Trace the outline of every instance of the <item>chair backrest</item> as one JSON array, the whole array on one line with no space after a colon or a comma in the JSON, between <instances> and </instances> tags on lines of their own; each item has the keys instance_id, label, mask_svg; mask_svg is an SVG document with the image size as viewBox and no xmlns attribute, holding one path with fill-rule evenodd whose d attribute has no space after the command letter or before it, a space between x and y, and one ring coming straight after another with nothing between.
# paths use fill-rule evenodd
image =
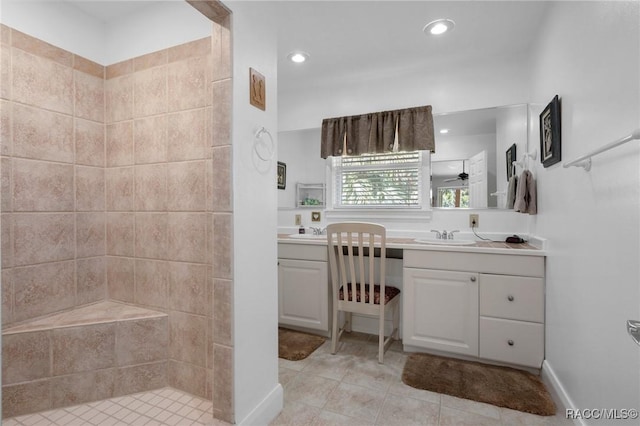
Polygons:
<instances>
[{"instance_id":1,"label":"chair backrest","mask_svg":"<svg viewBox=\"0 0 640 426\"><path fill-rule=\"evenodd\" d=\"M386 228L380 224L354 222L332 224L327 226L327 235L329 262L331 273L334 304L338 301L340 288L343 288L343 297L342 304L356 303L363 308L367 306L374 307L374 285L380 284L380 297L384 297L385 289L386 239ZM376 281L375 266L375 255L379 249L379 273ZM360 283L359 288L361 295L359 302L356 297L356 283ZM371 296L366 301L365 291ZM347 290L350 283L352 288L351 293ZM382 300L377 306L384 308Z\"/></svg>"}]
</instances>

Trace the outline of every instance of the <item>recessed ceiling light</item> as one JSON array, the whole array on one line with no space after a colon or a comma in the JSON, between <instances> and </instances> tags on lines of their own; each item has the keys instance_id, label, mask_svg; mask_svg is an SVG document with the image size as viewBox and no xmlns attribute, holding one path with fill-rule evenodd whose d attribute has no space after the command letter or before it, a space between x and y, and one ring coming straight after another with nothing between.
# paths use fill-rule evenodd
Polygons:
<instances>
[{"instance_id":1,"label":"recessed ceiling light","mask_svg":"<svg viewBox=\"0 0 640 426\"><path fill-rule=\"evenodd\" d=\"M449 129L441 129L440 132L441 134L445 134L449 133Z\"/></svg>"},{"instance_id":2,"label":"recessed ceiling light","mask_svg":"<svg viewBox=\"0 0 640 426\"><path fill-rule=\"evenodd\" d=\"M287 56L289 60L295 63L302 63L306 61L309 57L310 56L308 53L304 52L296 51L297 52L292 52Z\"/></svg>"},{"instance_id":3,"label":"recessed ceiling light","mask_svg":"<svg viewBox=\"0 0 640 426\"><path fill-rule=\"evenodd\" d=\"M439 19L433 21L429 23L423 28L423 32L430 35L440 35L448 31L452 31L456 23L452 20L448 19Z\"/></svg>"}]
</instances>

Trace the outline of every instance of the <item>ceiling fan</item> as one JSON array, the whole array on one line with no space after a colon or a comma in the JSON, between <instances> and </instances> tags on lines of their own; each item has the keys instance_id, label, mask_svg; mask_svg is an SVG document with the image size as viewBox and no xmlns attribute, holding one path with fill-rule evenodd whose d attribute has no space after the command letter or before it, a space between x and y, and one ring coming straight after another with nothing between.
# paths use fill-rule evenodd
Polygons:
<instances>
[{"instance_id":1,"label":"ceiling fan","mask_svg":"<svg viewBox=\"0 0 640 426\"><path fill-rule=\"evenodd\" d=\"M466 162L462 161L463 169L461 173L456 176L458 177L447 179L445 179L444 182L451 182L460 180L460 181L464 182L468 179L469 175L465 172L465 163Z\"/></svg>"}]
</instances>

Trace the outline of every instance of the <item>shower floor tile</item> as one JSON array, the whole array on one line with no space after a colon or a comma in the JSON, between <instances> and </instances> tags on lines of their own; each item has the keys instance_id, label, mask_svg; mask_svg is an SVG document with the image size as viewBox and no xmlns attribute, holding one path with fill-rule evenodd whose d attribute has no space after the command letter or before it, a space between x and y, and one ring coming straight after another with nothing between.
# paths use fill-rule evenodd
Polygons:
<instances>
[{"instance_id":1,"label":"shower floor tile","mask_svg":"<svg viewBox=\"0 0 640 426\"><path fill-rule=\"evenodd\" d=\"M212 402L172 388L163 388L157 390L114 398L90 403L5 419L1 422L3 426L139 426L167 425L188 426L197 425L222 426L228 424L212 417Z\"/></svg>"}]
</instances>

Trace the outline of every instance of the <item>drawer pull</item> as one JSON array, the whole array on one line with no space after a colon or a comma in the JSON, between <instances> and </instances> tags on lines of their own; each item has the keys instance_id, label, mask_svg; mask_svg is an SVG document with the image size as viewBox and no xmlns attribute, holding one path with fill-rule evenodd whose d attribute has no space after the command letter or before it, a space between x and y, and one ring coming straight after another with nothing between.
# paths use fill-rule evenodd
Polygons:
<instances>
[{"instance_id":1,"label":"drawer pull","mask_svg":"<svg viewBox=\"0 0 640 426\"><path fill-rule=\"evenodd\" d=\"M509 346L514 346L514 341L510 339L509 339L507 343L508 343Z\"/></svg>"},{"instance_id":2,"label":"drawer pull","mask_svg":"<svg viewBox=\"0 0 640 426\"><path fill-rule=\"evenodd\" d=\"M470 279L471 282L475 282L476 281L476 277L475 276L471 276Z\"/></svg>"},{"instance_id":3,"label":"drawer pull","mask_svg":"<svg viewBox=\"0 0 640 426\"><path fill-rule=\"evenodd\" d=\"M513 295L509 295L507 298L509 302L510 300L510 302L514 301L514 297Z\"/></svg>"}]
</instances>

